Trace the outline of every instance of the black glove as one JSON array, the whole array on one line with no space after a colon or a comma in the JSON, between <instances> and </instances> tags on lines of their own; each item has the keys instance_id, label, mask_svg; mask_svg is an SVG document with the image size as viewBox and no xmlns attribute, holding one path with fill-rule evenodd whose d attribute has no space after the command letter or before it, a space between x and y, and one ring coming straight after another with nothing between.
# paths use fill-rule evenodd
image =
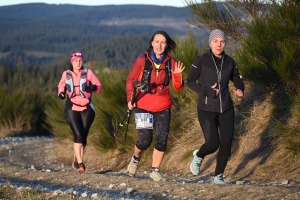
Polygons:
<instances>
[{"instance_id":1,"label":"black glove","mask_svg":"<svg viewBox=\"0 0 300 200\"><path fill-rule=\"evenodd\" d=\"M63 98L64 100L66 96L65 92L60 92L62 93L59 93L58 97L63 100Z\"/></svg>"},{"instance_id":2,"label":"black glove","mask_svg":"<svg viewBox=\"0 0 300 200\"><path fill-rule=\"evenodd\" d=\"M96 90L97 90L97 86L95 85L90 85L86 88L86 92L92 92Z\"/></svg>"}]
</instances>

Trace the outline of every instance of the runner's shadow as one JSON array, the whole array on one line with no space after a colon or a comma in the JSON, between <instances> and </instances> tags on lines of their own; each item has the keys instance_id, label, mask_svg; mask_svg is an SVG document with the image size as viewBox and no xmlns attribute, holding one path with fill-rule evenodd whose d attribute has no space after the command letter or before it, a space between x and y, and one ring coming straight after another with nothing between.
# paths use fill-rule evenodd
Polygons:
<instances>
[{"instance_id":1,"label":"runner's shadow","mask_svg":"<svg viewBox=\"0 0 300 200\"><path fill-rule=\"evenodd\" d=\"M102 170L100 171L96 171L91 173L98 174L105 174L113 171L109 170Z\"/></svg>"}]
</instances>

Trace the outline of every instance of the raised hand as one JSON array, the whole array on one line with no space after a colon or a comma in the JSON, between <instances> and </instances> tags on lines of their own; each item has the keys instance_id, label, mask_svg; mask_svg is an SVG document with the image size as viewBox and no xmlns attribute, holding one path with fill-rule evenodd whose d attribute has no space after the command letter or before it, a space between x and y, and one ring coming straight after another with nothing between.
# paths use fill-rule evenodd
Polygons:
<instances>
[{"instance_id":1,"label":"raised hand","mask_svg":"<svg viewBox=\"0 0 300 200\"><path fill-rule=\"evenodd\" d=\"M174 73L182 73L185 68L185 66L183 66L183 62L182 64L179 60L178 62L175 62L175 66L173 72Z\"/></svg>"}]
</instances>

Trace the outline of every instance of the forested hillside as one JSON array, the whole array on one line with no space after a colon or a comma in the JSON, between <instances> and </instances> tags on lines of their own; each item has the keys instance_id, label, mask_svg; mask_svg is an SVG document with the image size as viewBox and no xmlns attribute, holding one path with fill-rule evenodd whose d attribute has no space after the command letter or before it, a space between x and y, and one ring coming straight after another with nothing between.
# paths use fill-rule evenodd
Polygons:
<instances>
[{"instance_id":1,"label":"forested hillside","mask_svg":"<svg viewBox=\"0 0 300 200\"><path fill-rule=\"evenodd\" d=\"M0 7L0 25L5 28L0 29L0 64L15 66L20 62L24 65L32 66L37 65L41 66L55 60L69 55L72 51L84 49L84 52L89 58L100 62L104 65L124 66L129 59L132 64L132 58L137 56L141 51L145 49L152 33L157 30L162 29L166 31L173 37L180 37L187 34L188 31L194 31L196 35L202 35L204 32L189 26L186 17L190 14L188 8L185 7L181 8L165 6L141 5L122 5L94 6L60 5L35 3ZM117 37L117 40L111 39Z\"/></svg>"}]
</instances>

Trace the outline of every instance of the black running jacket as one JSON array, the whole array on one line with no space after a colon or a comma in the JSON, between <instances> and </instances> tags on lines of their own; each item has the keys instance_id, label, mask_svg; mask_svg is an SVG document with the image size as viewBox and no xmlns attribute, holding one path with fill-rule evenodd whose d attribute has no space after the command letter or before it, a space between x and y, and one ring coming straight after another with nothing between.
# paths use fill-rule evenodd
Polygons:
<instances>
[{"instance_id":1,"label":"black running jacket","mask_svg":"<svg viewBox=\"0 0 300 200\"><path fill-rule=\"evenodd\" d=\"M235 88L244 91L244 84L234 60L223 52L221 68L219 71L216 65L214 60L212 51L210 49L209 51L199 56L194 60L189 72L186 82L187 87L194 91L199 95L197 104L197 108L205 111L216 112L220 113L224 112L230 108L234 106L230 95L229 84L229 79L234 83ZM220 91L217 97L215 90L210 87L217 83L217 87Z\"/></svg>"}]
</instances>

